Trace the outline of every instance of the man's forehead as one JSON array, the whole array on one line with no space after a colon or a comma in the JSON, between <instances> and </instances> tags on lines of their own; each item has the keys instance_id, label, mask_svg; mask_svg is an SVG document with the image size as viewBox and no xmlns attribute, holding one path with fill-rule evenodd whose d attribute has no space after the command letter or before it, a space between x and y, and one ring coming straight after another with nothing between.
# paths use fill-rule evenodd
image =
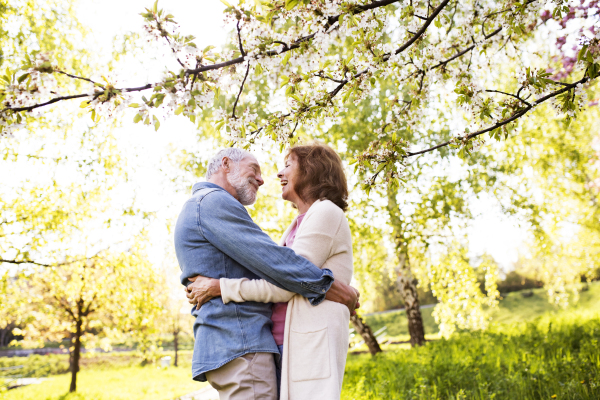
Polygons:
<instances>
[{"instance_id":1,"label":"man's forehead","mask_svg":"<svg viewBox=\"0 0 600 400\"><path fill-rule=\"evenodd\" d=\"M260 165L256 158L252 155L248 155L243 159L244 163L245 163L251 166L256 166L260 169Z\"/></svg>"}]
</instances>

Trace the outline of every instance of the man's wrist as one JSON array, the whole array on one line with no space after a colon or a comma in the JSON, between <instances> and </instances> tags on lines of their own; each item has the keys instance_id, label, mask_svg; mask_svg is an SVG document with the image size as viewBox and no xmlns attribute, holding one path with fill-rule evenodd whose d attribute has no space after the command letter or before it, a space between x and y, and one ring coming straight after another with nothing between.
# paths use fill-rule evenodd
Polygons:
<instances>
[{"instance_id":1,"label":"man's wrist","mask_svg":"<svg viewBox=\"0 0 600 400\"><path fill-rule=\"evenodd\" d=\"M220 279L215 279L211 280L211 293L212 297L219 297L221 296L221 292Z\"/></svg>"}]
</instances>

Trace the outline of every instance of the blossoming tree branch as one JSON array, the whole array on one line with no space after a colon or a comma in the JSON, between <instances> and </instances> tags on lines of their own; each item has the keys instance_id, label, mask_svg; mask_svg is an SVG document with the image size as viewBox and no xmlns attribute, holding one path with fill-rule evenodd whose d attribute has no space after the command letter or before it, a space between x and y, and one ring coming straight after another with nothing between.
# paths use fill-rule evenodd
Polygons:
<instances>
[{"instance_id":1,"label":"blossoming tree branch","mask_svg":"<svg viewBox=\"0 0 600 400\"><path fill-rule=\"evenodd\" d=\"M422 1L414 0L306 0L244 1L234 5L226 3L225 18L235 34L234 45L219 52L212 46L199 50L192 37L181 34L173 16L158 8L157 2L142 14L148 37L169 47L179 69L167 71L162 80L140 86L123 86L106 79L100 81L73 74L53 62L50 54L30 54L20 70L7 70L0 87L0 135L6 136L25 126L33 111L46 109L55 104L79 98L95 122L103 117L114 118L126 112L134 112L133 120L159 128L161 119L173 114L182 115L195 122L203 110L214 106L216 96L231 98L226 109L218 108L212 114L215 127L230 138L232 144L248 148L262 138L270 138L284 146L295 143L299 127L306 129L324 121L338 121L348 102L357 103L378 93L381 81L392 82L398 91L389 95L390 109L380 126L372 126L380 140L373 141L354 162L367 190L379 179L395 187L400 183L404 163L409 158L448 146L455 147L464 155L481 145L485 134L497 140L506 137L519 120L540 104L551 101L556 112L571 120L586 104L584 87L594 83L600 73L600 31L598 27L599 5L597 0L453 0ZM427 132L432 120L425 118L427 107L441 107L439 94L448 89L455 94L452 103L468 121L454 130L451 139L437 143L408 143L407 132ZM560 36L556 43L573 45L553 57L540 57L547 65L523 62L537 53L528 47L542 27ZM271 101L267 111L251 100L262 90ZM508 80L489 71L502 71L508 64L515 65L516 73ZM57 76L72 80L80 85L58 86ZM89 89L79 92L69 91L83 85Z\"/></svg>"}]
</instances>

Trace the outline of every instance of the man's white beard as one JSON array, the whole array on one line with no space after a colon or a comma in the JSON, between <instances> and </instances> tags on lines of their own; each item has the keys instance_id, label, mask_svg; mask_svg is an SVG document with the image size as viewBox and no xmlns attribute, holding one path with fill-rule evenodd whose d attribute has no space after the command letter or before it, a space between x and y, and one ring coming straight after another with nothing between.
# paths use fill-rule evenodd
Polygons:
<instances>
[{"instance_id":1,"label":"man's white beard","mask_svg":"<svg viewBox=\"0 0 600 400\"><path fill-rule=\"evenodd\" d=\"M256 184L258 187L258 184L254 178L250 177L245 180L241 179L241 169L238 165L234 165L233 170L227 176L227 180L233 187L236 191L237 197L241 204L245 206L253 204L256 200L257 193L254 188L252 184Z\"/></svg>"}]
</instances>

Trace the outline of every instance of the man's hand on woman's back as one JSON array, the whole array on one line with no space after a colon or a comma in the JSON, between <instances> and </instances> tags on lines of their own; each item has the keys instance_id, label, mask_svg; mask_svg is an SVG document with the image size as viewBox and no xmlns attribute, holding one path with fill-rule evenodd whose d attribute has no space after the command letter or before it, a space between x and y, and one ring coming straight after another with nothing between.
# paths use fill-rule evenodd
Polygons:
<instances>
[{"instance_id":1,"label":"man's hand on woman's back","mask_svg":"<svg viewBox=\"0 0 600 400\"><path fill-rule=\"evenodd\" d=\"M360 292L355 288L349 285L347 285L338 281L334 281L330 288L327 292L325 299L342 304L348 307L351 316L356 314L355 310L359 308L360 306L359 300L360 296Z\"/></svg>"}]
</instances>

